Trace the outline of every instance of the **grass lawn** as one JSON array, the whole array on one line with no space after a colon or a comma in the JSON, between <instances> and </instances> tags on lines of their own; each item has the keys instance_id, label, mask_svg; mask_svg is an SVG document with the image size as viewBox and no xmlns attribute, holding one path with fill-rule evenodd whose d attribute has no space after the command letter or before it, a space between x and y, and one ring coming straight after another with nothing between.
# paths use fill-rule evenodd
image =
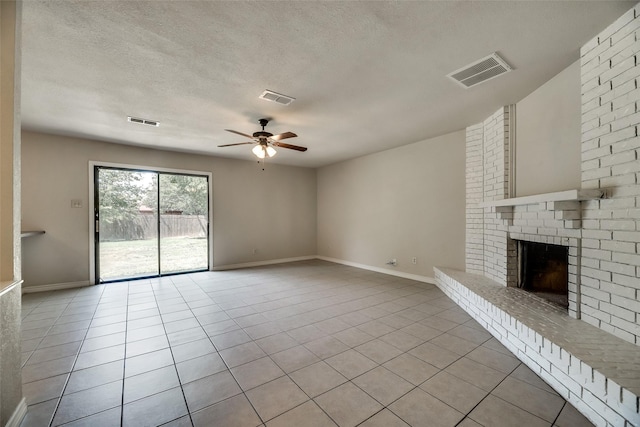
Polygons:
<instances>
[{"instance_id":1,"label":"grass lawn","mask_svg":"<svg viewBox=\"0 0 640 427\"><path fill-rule=\"evenodd\" d=\"M100 242L100 279L104 281L121 279L158 274L158 243L156 239L145 240L106 242ZM161 239L161 250L162 256L161 269L163 274L169 273L204 269L208 268L207 238L172 237Z\"/></svg>"}]
</instances>

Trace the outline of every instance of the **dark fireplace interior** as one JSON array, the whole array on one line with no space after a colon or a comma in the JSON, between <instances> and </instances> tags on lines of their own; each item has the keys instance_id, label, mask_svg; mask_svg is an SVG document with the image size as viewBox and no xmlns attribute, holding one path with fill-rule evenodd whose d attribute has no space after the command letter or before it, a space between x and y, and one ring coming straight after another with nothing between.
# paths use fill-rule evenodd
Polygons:
<instances>
[{"instance_id":1,"label":"dark fireplace interior","mask_svg":"<svg viewBox=\"0 0 640 427\"><path fill-rule=\"evenodd\" d=\"M568 248L563 246L523 241L518 241L518 286L566 309L568 308Z\"/></svg>"}]
</instances>

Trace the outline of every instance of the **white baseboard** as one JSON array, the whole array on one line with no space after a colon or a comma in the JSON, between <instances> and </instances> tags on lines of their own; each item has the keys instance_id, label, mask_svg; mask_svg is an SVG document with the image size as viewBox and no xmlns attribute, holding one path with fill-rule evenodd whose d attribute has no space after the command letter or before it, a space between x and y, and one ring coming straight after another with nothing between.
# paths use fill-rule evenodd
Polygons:
<instances>
[{"instance_id":1,"label":"white baseboard","mask_svg":"<svg viewBox=\"0 0 640 427\"><path fill-rule=\"evenodd\" d=\"M78 281L76 282L69 282L52 284L31 286L22 286L22 294L31 293L51 291L64 289L68 289L89 286L91 285L90 281Z\"/></svg>"},{"instance_id":2,"label":"white baseboard","mask_svg":"<svg viewBox=\"0 0 640 427\"><path fill-rule=\"evenodd\" d=\"M323 256L315 255L277 259L243 263L215 266L211 271L220 271L256 267L277 264L318 259L381 273L413 280L425 283L436 284L435 279L431 277L413 274L390 269L371 266L364 264ZM30 286L22 286L22 294L31 293L42 292L83 287L92 285L90 281L82 281Z\"/></svg>"},{"instance_id":3,"label":"white baseboard","mask_svg":"<svg viewBox=\"0 0 640 427\"><path fill-rule=\"evenodd\" d=\"M425 283L436 284L435 278L427 276L418 275L399 271L385 268L371 266L364 264L323 256L318 255L316 258L322 260L341 264L354 267L399 277L413 280Z\"/></svg>"},{"instance_id":4,"label":"white baseboard","mask_svg":"<svg viewBox=\"0 0 640 427\"><path fill-rule=\"evenodd\" d=\"M19 427L23 420L27 412L27 408L26 399L23 397L14 411L10 419L6 423L5 427Z\"/></svg>"},{"instance_id":5,"label":"white baseboard","mask_svg":"<svg viewBox=\"0 0 640 427\"><path fill-rule=\"evenodd\" d=\"M317 257L314 255L310 256L306 256L290 258L278 259L261 261L244 263L215 266L212 271L220 271L253 267L284 263L316 259Z\"/></svg>"}]
</instances>

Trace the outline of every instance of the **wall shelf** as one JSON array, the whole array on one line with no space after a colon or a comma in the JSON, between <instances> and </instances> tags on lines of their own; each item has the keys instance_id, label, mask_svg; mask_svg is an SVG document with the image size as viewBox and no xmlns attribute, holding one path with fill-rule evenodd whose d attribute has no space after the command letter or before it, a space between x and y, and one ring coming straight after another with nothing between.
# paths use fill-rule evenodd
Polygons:
<instances>
[{"instance_id":1,"label":"wall shelf","mask_svg":"<svg viewBox=\"0 0 640 427\"><path fill-rule=\"evenodd\" d=\"M21 231L21 238L29 237L38 235L45 234L45 231L43 230L24 230L26 231Z\"/></svg>"},{"instance_id":2,"label":"wall shelf","mask_svg":"<svg viewBox=\"0 0 640 427\"><path fill-rule=\"evenodd\" d=\"M480 203L476 206L483 208L490 207L501 207L523 205L548 202L565 201L578 201L602 198L604 194L603 191L595 189L574 189L558 192L541 194L514 198L490 201Z\"/></svg>"}]
</instances>

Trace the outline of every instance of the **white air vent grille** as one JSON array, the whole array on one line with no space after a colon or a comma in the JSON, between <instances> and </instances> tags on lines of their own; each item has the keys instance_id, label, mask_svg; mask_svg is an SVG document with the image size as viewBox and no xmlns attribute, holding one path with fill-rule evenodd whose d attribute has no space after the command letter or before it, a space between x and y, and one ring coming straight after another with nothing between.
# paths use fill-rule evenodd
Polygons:
<instances>
[{"instance_id":1,"label":"white air vent grille","mask_svg":"<svg viewBox=\"0 0 640 427\"><path fill-rule=\"evenodd\" d=\"M494 53L473 63L459 69L447 75L450 78L463 87L468 88L489 80L512 70L512 68L496 53Z\"/></svg>"},{"instance_id":2,"label":"white air vent grille","mask_svg":"<svg viewBox=\"0 0 640 427\"><path fill-rule=\"evenodd\" d=\"M129 121L127 122L142 124L157 127L159 127L159 122L145 119L128 116L127 120Z\"/></svg>"},{"instance_id":3,"label":"white air vent grille","mask_svg":"<svg viewBox=\"0 0 640 427\"><path fill-rule=\"evenodd\" d=\"M295 99L295 98L285 95L269 90L265 90L258 98L278 103L284 105L288 105L292 103Z\"/></svg>"}]
</instances>

